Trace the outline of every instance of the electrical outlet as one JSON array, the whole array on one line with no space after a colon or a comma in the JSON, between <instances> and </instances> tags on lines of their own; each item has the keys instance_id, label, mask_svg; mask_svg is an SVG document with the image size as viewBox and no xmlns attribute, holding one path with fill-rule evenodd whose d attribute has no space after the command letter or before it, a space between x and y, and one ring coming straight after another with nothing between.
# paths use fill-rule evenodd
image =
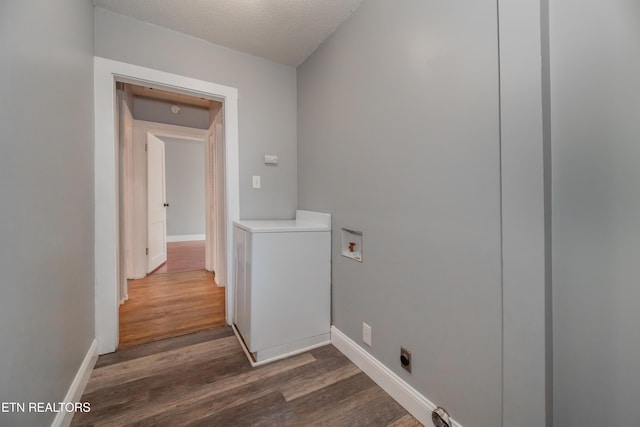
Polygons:
<instances>
[{"instance_id":1,"label":"electrical outlet","mask_svg":"<svg viewBox=\"0 0 640 427\"><path fill-rule=\"evenodd\" d=\"M411 373L411 352L401 347L401 352L400 359L402 368Z\"/></svg>"},{"instance_id":2,"label":"electrical outlet","mask_svg":"<svg viewBox=\"0 0 640 427\"><path fill-rule=\"evenodd\" d=\"M367 324L363 322L363 328L362 339L364 343L371 347L372 345L372 327Z\"/></svg>"}]
</instances>

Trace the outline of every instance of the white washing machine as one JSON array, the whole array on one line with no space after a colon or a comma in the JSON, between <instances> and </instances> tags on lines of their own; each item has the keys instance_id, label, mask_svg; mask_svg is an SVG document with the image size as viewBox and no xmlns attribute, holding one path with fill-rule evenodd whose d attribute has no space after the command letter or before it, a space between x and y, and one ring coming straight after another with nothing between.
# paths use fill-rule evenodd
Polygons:
<instances>
[{"instance_id":1,"label":"white washing machine","mask_svg":"<svg viewBox=\"0 0 640 427\"><path fill-rule=\"evenodd\" d=\"M330 214L298 210L295 220L234 221L235 275L235 330L252 364L256 365L279 359L330 343L330 318L331 226Z\"/></svg>"}]
</instances>

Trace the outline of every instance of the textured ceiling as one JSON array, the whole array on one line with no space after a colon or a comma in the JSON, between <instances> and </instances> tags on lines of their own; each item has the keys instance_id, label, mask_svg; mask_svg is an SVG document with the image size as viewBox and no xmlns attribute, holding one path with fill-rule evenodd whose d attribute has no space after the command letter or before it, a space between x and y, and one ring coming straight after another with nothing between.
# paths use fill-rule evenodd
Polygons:
<instances>
[{"instance_id":1,"label":"textured ceiling","mask_svg":"<svg viewBox=\"0 0 640 427\"><path fill-rule=\"evenodd\" d=\"M187 0L93 0L96 6L143 21L151 23L200 38L230 48L262 57L287 65L298 66L359 6L362 0Z\"/></svg>"}]
</instances>

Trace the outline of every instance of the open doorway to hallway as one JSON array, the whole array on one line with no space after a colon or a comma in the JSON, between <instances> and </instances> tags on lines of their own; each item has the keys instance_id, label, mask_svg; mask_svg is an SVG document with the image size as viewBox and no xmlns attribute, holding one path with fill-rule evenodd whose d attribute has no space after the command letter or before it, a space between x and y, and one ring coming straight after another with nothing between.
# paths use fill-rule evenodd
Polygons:
<instances>
[{"instance_id":1,"label":"open doorway to hallway","mask_svg":"<svg viewBox=\"0 0 640 427\"><path fill-rule=\"evenodd\" d=\"M194 332L226 324L224 279L226 275L224 200L224 171L219 160L224 157L222 102L174 93L161 89L118 83L118 96L120 224L120 268L119 349Z\"/></svg>"},{"instance_id":2,"label":"open doorway to hallway","mask_svg":"<svg viewBox=\"0 0 640 427\"><path fill-rule=\"evenodd\" d=\"M223 211L223 223L227 236L232 236L233 222L239 220L240 208L238 118L238 88L99 57L94 57L95 139L94 149L95 225L95 329L98 355L114 352L118 348L119 307L126 295L121 291L123 263L120 256L124 250L120 229L121 221L119 178L121 173L117 115L119 99L116 95L116 82L132 83L160 89L167 88L174 92L222 102L223 124L216 127L216 136L219 129L222 137L217 139L225 151L215 159L221 159L224 182L224 204L217 204ZM234 281L232 240L227 238L221 254L226 257L226 265L215 267L218 278L223 279L226 290L226 322L231 325L234 317Z\"/></svg>"},{"instance_id":3,"label":"open doorway to hallway","mask_svg":"<svg viewBox=\"0 0 640 427\"><path fill-rule=\"evenodd\" d=\"M158 137L164 145L164 179L157 180L165 182L165 189L164 200L157 203L166 215L166 261L158 266L152 265L148 266L149 270L153 269L150 274L155 274L206 269L206 207L205 135L203 139L198 140L183 138L162 136ZM206 125L206 115L202 120L202 125ZM162 206L162 201L166 201L166 207Z\"/></svg>"}]
</instances>

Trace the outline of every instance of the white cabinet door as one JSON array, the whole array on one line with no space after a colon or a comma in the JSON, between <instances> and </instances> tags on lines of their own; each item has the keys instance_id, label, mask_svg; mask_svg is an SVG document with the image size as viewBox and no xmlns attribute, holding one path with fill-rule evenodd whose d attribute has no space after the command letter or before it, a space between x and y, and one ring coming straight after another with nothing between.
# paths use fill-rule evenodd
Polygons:
<instances>
[{"instance_id":1,"label":"white cabinet door","mask_svg":"<svg viewBox=\"0 0 640 427\"><path fill-rule=\"evenodd\" d=\"M248 269L247 274L247 286L250 290L251 329L252 335L250 340L244 339L252 352L260 352L330 333L330 244L331 240L330 231L324 232L295 232L255 233L249 234L251 241L251 250L247 252Z\"/></svg>"},{"instance_id":2,"label":"white cabinet door","mask_svg":"<svg viewBox=\"0 0 640 427\"><path fill-rule=\"evenodd\" d=\"M238 227L234 227L235 272L235 288L236 296L235 301L236 305L235 314L235 324L246 343L249 343L251 338L250 321L250 286L247 275L248 274L247 263L249 255L247 253L248 245L248 241L250 237L249 233Z\"/></svg>"}]
</instances>

